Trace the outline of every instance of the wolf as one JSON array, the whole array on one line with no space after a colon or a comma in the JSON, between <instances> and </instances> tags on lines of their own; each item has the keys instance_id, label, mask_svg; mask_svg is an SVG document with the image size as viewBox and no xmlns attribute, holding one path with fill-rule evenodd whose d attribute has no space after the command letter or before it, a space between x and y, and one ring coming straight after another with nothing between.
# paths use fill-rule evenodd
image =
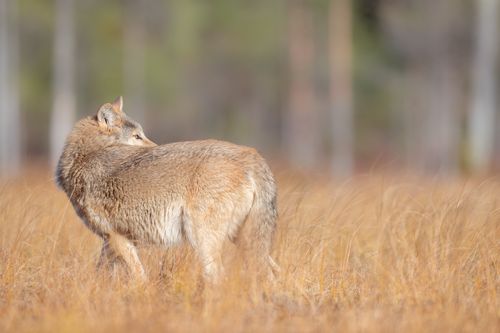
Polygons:
<instances>
[{"instance_id":1,"label":"wolf","mask_svg":"<svg viewBox=\"0 0 500 333\"><path fill-rule=\"evenodd\" d=\"M67 195L77 214L86 226L103 240L98 267L120 264L134 277L144 281L147 277L137 252L137 246L143 243L171 247L186 241L193 248L202 265L204 278L212 282L217 282L223 273L222 260L223 243L229 239L254 258L259 269L264 269L274 275L279 268L270 255L272 244L277 222L277 191L275 179L266 161L255 149L217 140L208 140L181 142L158 145L146 137L141 125L123 112L123 100L120 96L113 103L106 103L99 108L96 115L78 121L68 136L56 170L56 183Z\"/></svg>"}]
</instances>

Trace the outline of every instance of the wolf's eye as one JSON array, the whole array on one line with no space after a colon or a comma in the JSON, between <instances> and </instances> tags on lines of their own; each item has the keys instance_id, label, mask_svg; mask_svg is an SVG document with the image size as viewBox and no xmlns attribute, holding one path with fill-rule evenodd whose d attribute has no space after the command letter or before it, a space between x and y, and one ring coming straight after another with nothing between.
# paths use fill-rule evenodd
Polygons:
<instances>
[{"instance_id":1,"label":"wolf's eye","mask_svg":"<svg viewBox=\"0 0 500 333\"><path fill-rule=\"evenodd\" d=\"M142 140L142 137L140 135L136 134L133 136L133 137L138 140Z\"/></svg>"}]
</instances>

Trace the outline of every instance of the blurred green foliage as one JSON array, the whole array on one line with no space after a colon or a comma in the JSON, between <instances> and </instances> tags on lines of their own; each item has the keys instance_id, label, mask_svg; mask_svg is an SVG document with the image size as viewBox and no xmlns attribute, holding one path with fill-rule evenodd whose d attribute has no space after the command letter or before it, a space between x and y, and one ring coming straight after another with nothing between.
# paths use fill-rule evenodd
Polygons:
<instances>
[{"instance_id":1,"label":"blurred green foliage","mask_svg":"<svg viewBox=\"0 0 500 333\"><path fill-rule=\"evenodd\" d=\"M288 74L287 69L287 0L251 1L148 0L142 2L142 13L145 35L145 81L148 119L152 120L150 126L164 139L200 136L220 136L243 141L259 132L252 123L250 112L243 111L241 107L255 99L262 99L262 106L269 115L270 130L275 132L275 140L279 140L280 116L286 106ZM80 116L90 114L102 103L124 92L123 41L124 28L127 23L127 1L105 1L89 0L76 3L76 49L78 110ZM52 87L53 45L55 1L19 0L20 51L22 107L27 127L27 142L31 152L45 152L46 143L38 138L47 137L49 115L52 104ZM358 126L363 129L374 123L383 128L387 125L387 103L380 80L384 74L380 70L380 63L386 55L380 45L376 21L376 10L365 1L357 0L355 10L355 89L364 96L356 102L360 121ZM326 51L328 0L315 0L307 2L314 14L318 51ZM328 80L328 61L326 52L316 52L317 90L324 90Z\"/></svg>"},{"instance_id":2,"label":"blurred green foliage","mask_svg":"<svg viewBox=\"0 0 500 333\"><path fill-rule=\"evenodd\" d=\"M119 0L101 1L76 1L76 37L77 91L79 117L90 114L102 103L124 94L127 110L127 97L124 69L126 28L133 18L142 25L143 39L138 47L144 47L144 76L145 126L152 137L161 142L176 140L216 137L255 145L266 150L276 151L283 147L283 122L289 107L289 6L292 0L212 0L141 0L135 13L130 10L131 1ZM429 57L428 40L436 31L449 31L454 60L464 69L471 48L470 15L465 14L473 5L470 0L448 3L454 11L436 29L427 18L432 4L422 5L415 1L353 0L353 81L356 154L360 159L370 159L386 151L401 152L409 139L402 135L409 121L402 112L414 78L409 75L409 86L401 87L410 66L423 66ZM48 121L52 105L53 48L55 1L19 0L21 104L24 116L26 146L30 152L44 154L47 150ZM313 16L314 73L315 107L319 115L323 151L328 153L331 142L329 135L329 19L330 0L310 0L303 2Z\"/></svg>"}]
</instances>

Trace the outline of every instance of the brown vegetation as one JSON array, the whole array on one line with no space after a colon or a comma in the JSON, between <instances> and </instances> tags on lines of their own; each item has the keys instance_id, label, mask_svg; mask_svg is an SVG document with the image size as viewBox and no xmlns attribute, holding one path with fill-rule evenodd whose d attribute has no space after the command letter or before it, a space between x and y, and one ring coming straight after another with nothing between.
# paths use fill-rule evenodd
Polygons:
<instances>
[{"instance_id":1,"label":"brown vegetation","mask_svg":"<svg viewBox=\"0 0 500 333\"><path fill-rule=\"evenodd\" d=\"M27 173L20 179L0 183L0 331L84 332L135 331L333 331L465 331L498 332L500 311L500 248L500 182L496 180L475 181L469 180L442 181L404 177L366 175L343 183L334 184L320 179L302 178L278 172L280 218L273 255L282 268L276 285L259 286L248 279L241 265L229 272L225 283L217 288L206 286L203 294L198 291L200 268L189 248L165 250L149 248L140 250L151 280L144 286L134 286L119 278L111 279L96 272L95 265L98 256L99 240L79 222L64 194L57 190L49 173ZM234 251L229 243L227 251Z\"/></svg>"}]
</instances>

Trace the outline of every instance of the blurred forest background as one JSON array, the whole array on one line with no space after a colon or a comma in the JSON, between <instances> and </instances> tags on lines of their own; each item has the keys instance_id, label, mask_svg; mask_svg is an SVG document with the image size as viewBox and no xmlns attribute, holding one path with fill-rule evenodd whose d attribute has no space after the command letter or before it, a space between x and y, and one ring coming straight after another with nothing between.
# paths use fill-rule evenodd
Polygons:
<instances>
[{"instance_id":1,"label":"blurred forest background","mask_svg":"<svg viewBox=\"0 0 500 333\"><path fill-rule=\"evenodd\" d=\"M269 159L307 170L326 170L339 178L377 166L451 175L494 172L500 165L500 123L497 97L499 93L499 1L495 0L220 0L207 1L195 0L80 1L72 0L0 0L0 171L9 175L34 161L56 161L66 136L77 119L95 113L100 105L123 94L127 113L142 122L148 136L158 143L206 138L217 138L257 147Z\"/></svg>"}]
</instances>

